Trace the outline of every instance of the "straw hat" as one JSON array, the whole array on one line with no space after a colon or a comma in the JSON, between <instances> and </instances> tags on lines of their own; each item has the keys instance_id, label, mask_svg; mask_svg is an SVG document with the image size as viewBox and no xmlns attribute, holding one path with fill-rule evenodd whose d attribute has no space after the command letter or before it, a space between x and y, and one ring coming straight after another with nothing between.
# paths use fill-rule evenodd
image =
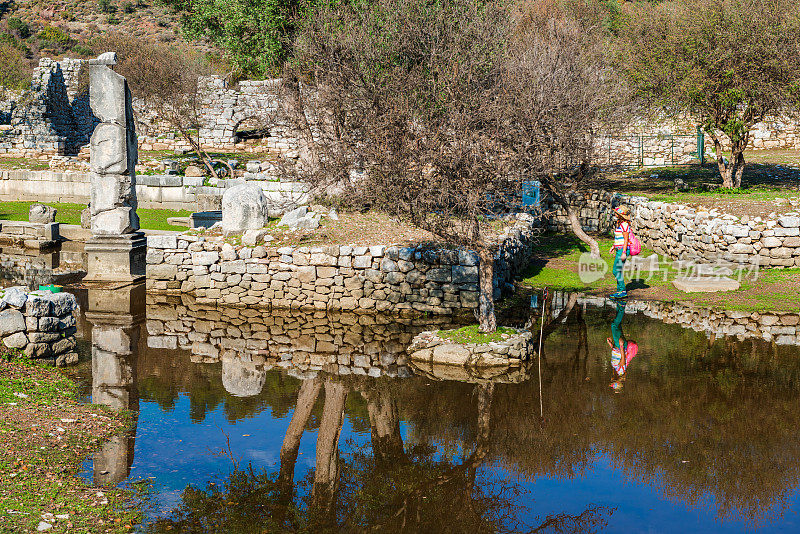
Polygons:
<instances>
[{"instance_id":1,"label":"straw hat","mask_svg":"<svg viewBox=\"0 0 800 534\"><path fill-rule=\"evenodd\" d=\"M631 211L629 207L623 205L615 208L614 212L618 217L627 221L630 221L631 217Z\"/></svg>"}]
</instances>

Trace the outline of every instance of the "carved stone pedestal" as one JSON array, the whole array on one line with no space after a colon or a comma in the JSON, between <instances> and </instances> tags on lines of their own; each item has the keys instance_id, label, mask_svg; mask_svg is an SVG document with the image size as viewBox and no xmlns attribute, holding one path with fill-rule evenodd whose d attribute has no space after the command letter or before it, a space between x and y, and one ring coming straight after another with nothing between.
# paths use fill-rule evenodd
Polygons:
<instances>
[{"instance_id":1,"label":"carved stone pedestal","mask_svg":"<svg viewBox=\"0 0 800 534\"><path fill-rule=\"evenodd\" d=\"M85 249L87 256L87 275L83 282L136 282L144 279L146 274L146 238L141 231L129 234L100 236L95 235L86 242Z\"/></svg>"}]
</instances>

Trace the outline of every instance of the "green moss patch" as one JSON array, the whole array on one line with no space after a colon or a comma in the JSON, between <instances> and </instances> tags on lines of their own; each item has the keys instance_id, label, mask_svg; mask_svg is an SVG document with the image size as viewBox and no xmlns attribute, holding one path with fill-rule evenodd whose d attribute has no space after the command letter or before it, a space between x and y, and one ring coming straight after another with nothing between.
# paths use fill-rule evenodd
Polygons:
<instances>
[{"instance_id":1,"label":"green moss patch","mask_svg":"<svg viewBox=\"0 0 800 534\"><path fill-rule=\"evenodd\" d=\"M483 344L502 341L509 336L517 334L519 332L513 328L503 327L498 327L496 331L491 333L483 333L479 331L479 326L475 324L452 330L441 330L436 333L438 337L458 343L465 344Z\"/></svg>"}]
</instances>

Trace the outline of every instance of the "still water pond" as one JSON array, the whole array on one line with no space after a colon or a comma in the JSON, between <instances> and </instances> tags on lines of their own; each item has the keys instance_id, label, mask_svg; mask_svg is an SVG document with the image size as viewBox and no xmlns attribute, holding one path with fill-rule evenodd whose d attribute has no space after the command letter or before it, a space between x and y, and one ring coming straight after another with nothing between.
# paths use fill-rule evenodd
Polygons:
<instances>
[{"instance_id":1,"label":"still water pond","mask_svg":"<svg viewBox=\"0 0 800 534\"><path fill-rule=\"evenodd\" d=\"M480 376L444 369L416 370L405 361L403 349L417 331L444 326L431 319L398 321L375 316L307 314L205 309L186 302L156 299L138 290L126 301L105 294L79 293L85 315L80 323L82 362L75 370L89 400L136 412L135 429L109 443L85 463L84 476L99 483L120 483L148 478L153 481L154 504L141 530L147 532L687 532L800 531L800 394L800 348L707 335L621 308L555 304L547 315L540 388L537 365ZM636 352L623 379L614 381L611 358L616 341ZM516 309L505 321L523 325L529 311Z\"/></svg>"}]
</instances>

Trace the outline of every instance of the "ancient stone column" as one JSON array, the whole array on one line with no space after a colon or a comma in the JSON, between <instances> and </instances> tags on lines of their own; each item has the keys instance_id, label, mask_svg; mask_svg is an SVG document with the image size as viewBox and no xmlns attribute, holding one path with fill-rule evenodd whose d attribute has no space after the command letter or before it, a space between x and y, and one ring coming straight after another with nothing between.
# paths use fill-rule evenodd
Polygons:
<instances>
[{"instance_id":1,"label":"ancient stone column","mask_svg":"<svg viewBox=\"0 0 800 534\"><path fill-rule=\"evenodd\" d=\"M138 415L137 359L142 324L145 318L145 285L140 283L121 288L90 288L87 295L88 303L85 319L92 324L92 403L108 406L115 411L126 410L133 412L134 424L130 432L112 437L93 455L94 483L101 485L119 483L129 475L134 458L134 445Z\"/></svg>"},{"instance_id":2,"label":"ancient stone column","mask_svg":"<svg viewBox=\"0 0 800 534\"><path fill-rule=\"evenodd\" d=\"M91 225L92 237L87 241L85 249L88 256L88 272L85 281L135 281L145 277L146 240L143 233L139 231L139 220L137 214L135 167L137 160L137 142L132 107L132 98L125 79L110 68L116 64L116 53L109 52L89 61L89 92L90 108L99 123L94 130L90 142L91 186Z\"/></svg>"}]
</instances>

